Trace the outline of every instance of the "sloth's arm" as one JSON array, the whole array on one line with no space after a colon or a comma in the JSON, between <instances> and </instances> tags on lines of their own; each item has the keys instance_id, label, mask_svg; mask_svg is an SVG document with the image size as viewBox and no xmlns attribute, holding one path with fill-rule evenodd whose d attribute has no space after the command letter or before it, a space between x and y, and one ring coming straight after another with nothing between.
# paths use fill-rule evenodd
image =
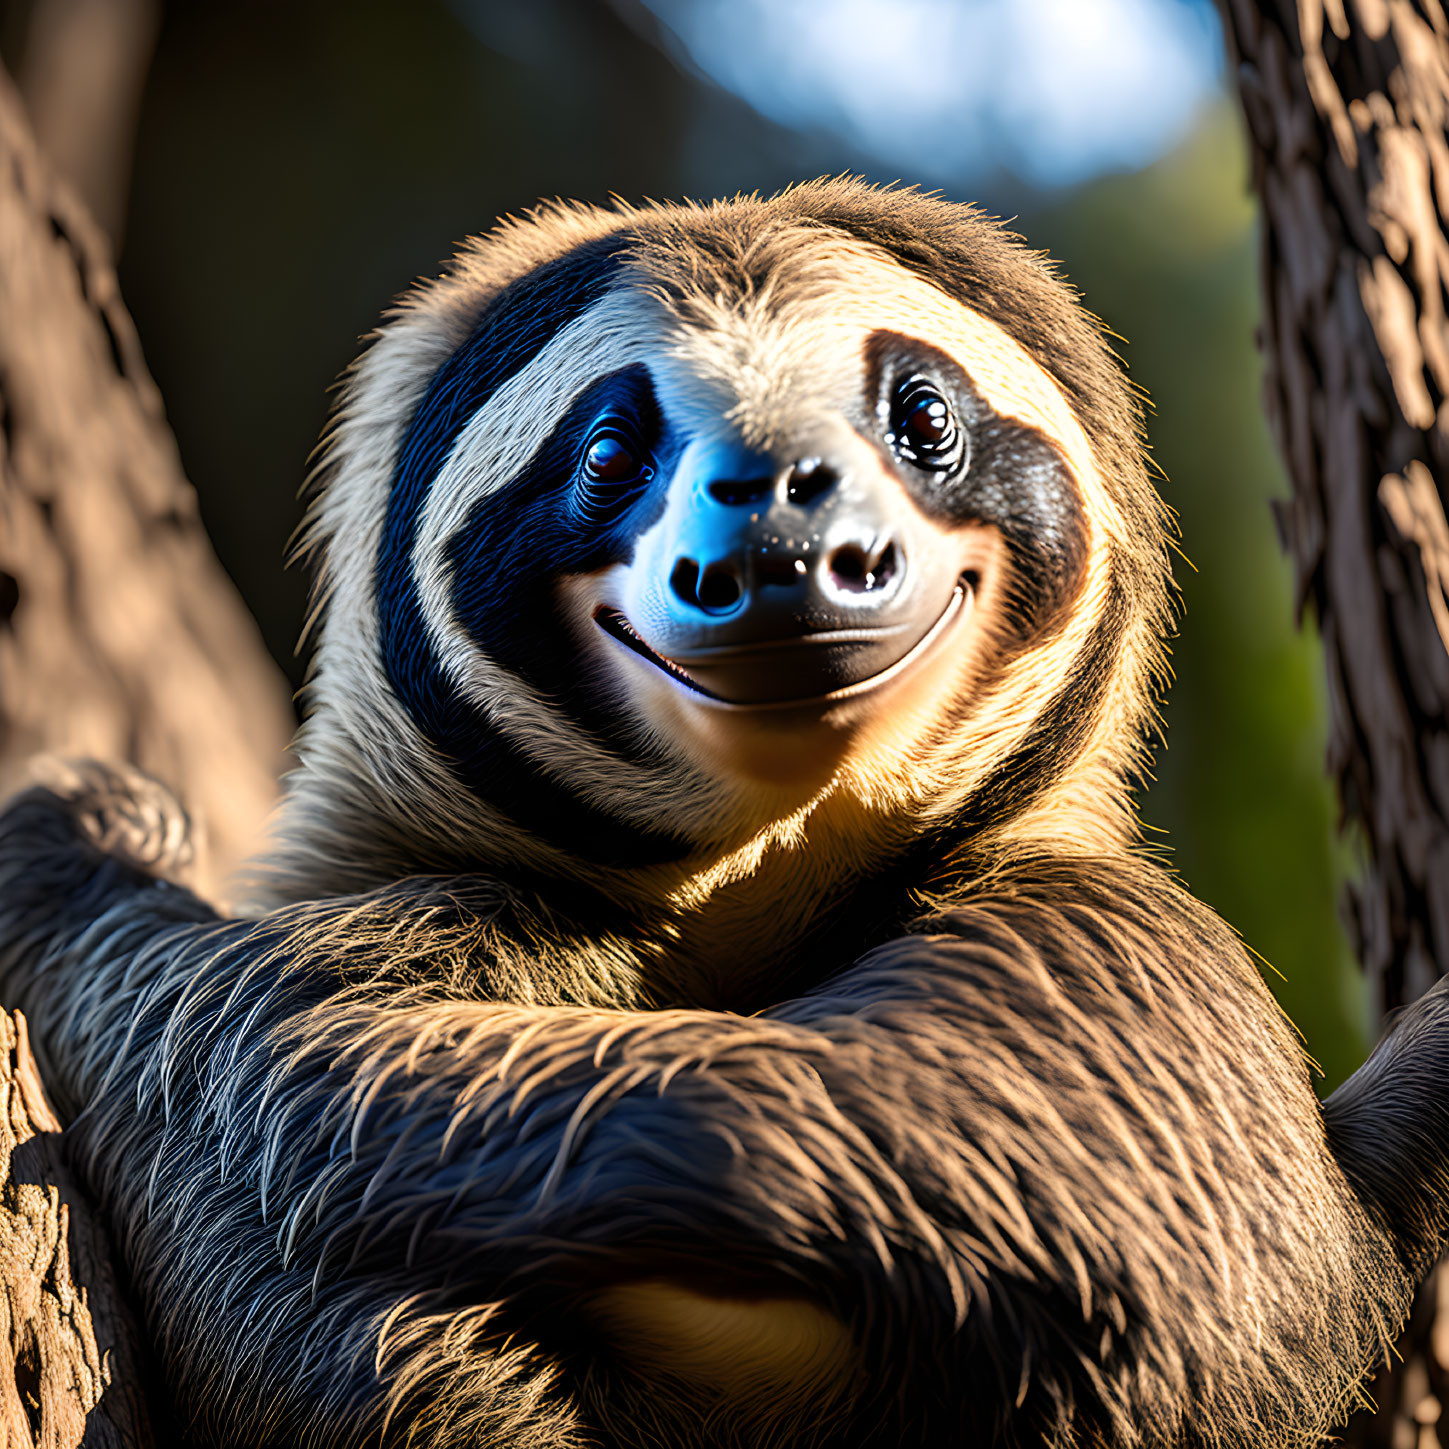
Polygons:
<instances>
[{"instance_id":1,"label":"sloth's arm","mask_svg":"<svg viewBox=\"0 0 1449 1449\"><path fill-rule=\"evenodd\" d=\"M449 929L448 891L389 893L287 909L257 922L226 921L164 875L185 857L185 825L166 792L135 776L87 766L71 775L63 796L41 788L14 799L0 818L0 975L5 1003L29 1013L60 1099L87 1109L81 1135L96 1146L92 1170L116 1196L131 1194L138 1176L116 1163L119 1141L169 1167L167 1144L205 1131L220 1162L249 1163L270 1224L294 1256L336 1254L355 1268L406 1251L415 1264L467 1258L481 1274L496 1250L511 1268L519 1234L558 1234L577 1243L657 1248L699 1242L701 1234L747 1239L762 1270L775 1254L767 1241L779 1226L782 1259L857 1227L875 1237L888 1198L902 1238L938 1249L935 1231L878 1148L840 1116L819 1073L833 1046L816 1027L703 1012L629 1013L507 1006L445 994L438 981L457 979L458 933ZM447 969L427 970L442 941L449 942ZM145 1210L155 1211L157 1177L147 1182ZM843 1129L853 1137L847 1153L833 1140Z\"/></svg>"},{"instance_id":2,"label":"sloth's arm","mask_svg":"<svg viewBox=\"0 0 1449 1449\"><path fill-rule=\"evenodd\" d=\"M169 792L138 772L83 762L45 762L51 787L34 787L6 802L0 814L0 1005L27 1013L50 1091L64 1115L74 1111L104 1069L111 1031L122 1030L135 1001L166 966L166 942L175 935L218 923L216 912L168 877L183 875L191 863L190 823ZM110 969L86 969L92 963L131 963L119 980Z\"/></svg>"},{"instance_id":3,"label":"sloth's arm","mask_svg":"<svg viewBox=\"0 0 1449 1449\"><path fill-rule=\"evenodd\" d=\"M66 1096L90 1104L90 1123L154 1116L158 1144L207 1126L221 1162L246 1163L271 1226L293 1254L360 1265L406 1252L415 1263L471 1261L483 1276L513 1264L520 1235L557 1238L564 1277L572 1251L605 1262L718 1247L733 1269L811 1277L829 1295L859 1283L861 1260L907 1265L901 1284L958 1317L981 1276L1004 1272L1063 1282L1095 1314L1088 1262L1115 1264L1180 1220L1184 1193L1229 1193L1212 1151L1249 1123L1269 1154L1284 1133L1265 1097L1305 1089L1290 1053L1235 1048L1264 1034L1252 971L1246 1006L1233 959L1199 961L1188 975L1143 927L1093 908L1044 906L1036 892L982 905L873 952L822 992L757 1019L700 1011L629 1013L503 1006L448 995L425 968L449 934L446 891L312 903L253 922L221 922L195 898L104 852L119 841L129 860L163 869L181 835L161 793L98 774L61 799L39 790L18 799L0 822L0 966L9 1003L29 1010ZM1202 1272L1178 1253L1149 1275ZM1183 954L1210 947L1184 925ZM1038 891L1060 897L1068 882L1046 879Z\"/></svg>"},{"instance_id":4,"label":"sloth's arm","mask_svg":"<svg viewBox=\"0 0 1449 1449\"><path fill-rule=\"evenodd\" d=\"M187 892L155 878L183 849L174 804L138 779L93 771L61 798L41 789L18 798L0 819L0 964L9 1003L28 1008L53 1055L71 1043L62 1086L87 1101L106 1077L165 1099L184 1081L191 1120L213 1119L224 1158L256 1162L261 1194L288 1176L289 1242L346 1245L350 1257L405 1242L413 1255L485 1252L491 1236L569 1228L596 1240L662 1241L699 1226L759 1243L763 1216L787 1257L852 1258L866 1240L875 1252L919 1254L952 1302L960 1299L963 1256L989 1264L1031 1272L1053 1258L1078 1274L1083 1240L1108 1229L1126 1239L1180 1218L1183 1193L1233 1194L1222 1173L1223 1143L1256 1142L1252 1166L1303 1150L1285 1139L1283 1100L1307 1091L1294 1048L1228 931L1183 896L1180 918L1164 917L1162 891L1145 876L1100 880L1072 867L1046 866L1029 882L874 951L823 990L757 1019L703 1011L636 1013L504 1006L449 996L428 973L428 949L449 940L446 889L318 902L250 922L224 922ZM620 1220L616 1198L659 1191L682 1208L678 1224Z\"/></svg>"},{"instance_id":5,"label":"sloth's arm","mask_svg":"<svg viewBox=\"0 0 1449 1449\"><path fill-rule=\"evenodd\" d=\"M437 983L458 977L447 892L431 887L293 908L254 922L221 922L191 895L103 852L91 802L31 792L0 817L0 973L8 1003L29 1009L69 1094L85 1105L76 1146L115 1220L126 1224L133 1272L145 1293L190 1315L175 1335L182 1377L198 1384L223 1360L279 1393L354 1404L334 1381L342 1358L365 1386L374 1355L460 1302L568 1305L593 1285L641 1275L807 1292L856 1320L910 1334L940 1369L978 1359L1014 1381L1045 1358L1131 1363L1138 1394L1169 1387L1226 1340L1251 1346L1258 1399L1305 1424L1332 1410L1319 1376L1299 1394L1293 1363L1303 1341L1344 1367L1344 1393L1380 1343L1357 1307L1367 1275L1406 1295L1409 1278L1384 1250L1325 1150L1304 1071L1252 968L1220 923L1142 872L1057 864L872 952L820 991L758 1019L702 1011L622 1012L505 1006L454 995ZM315 1352L286 1384L262 1355L248 1369L241 1326L285 1318L324 1344L344 1320L356 1343ZM448 969L428 974L428 942L451 941ZM564 1321L534 1309L529 1325Z\"/></svg>"}]
</instances>

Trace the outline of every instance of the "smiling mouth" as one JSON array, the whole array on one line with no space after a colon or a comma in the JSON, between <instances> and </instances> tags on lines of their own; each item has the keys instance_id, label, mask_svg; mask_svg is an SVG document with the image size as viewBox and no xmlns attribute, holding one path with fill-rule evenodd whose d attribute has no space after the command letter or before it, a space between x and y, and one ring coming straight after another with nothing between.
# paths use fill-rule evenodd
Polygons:
<instances>
[{"instance_id":1,"label":"smiling mouth","mask_svg":"<svg viewBox=\"0 0 1449 1449\"><path fill-rule=\"evenodd\" d=\"M710 699L718 698L695 681L683 668L655 652L633 628L622 612L609 606L601 606L595 611L594 620L605 632L682 684Z\"/></svg>"},{"instance_id":2,"label":"smiling mouth","mask_svg":"<svg viewBox=\"0 0 1449 1449\"><path fill-rule=\"evenodd\" d=\"M798 694L786 693L758 699L743 699L716 692L678 661L667 658L651 648L620 610L608 605L599 606L592 617L600 629L684 687L719 707L743 709L770 709L811 704L826 705L844 701L884 685L910 668L964 611L974 593L969 575L961 576L938 617L904 653L862 677L831 688ZM700 672L717 672L723 664L733 674L771 670L792 680L821 671L809 659L841 655L847 663L852 654L874 653L896 630L854 629L815 632L691 654L687 662Z\"/></svg>"}]
</instances>

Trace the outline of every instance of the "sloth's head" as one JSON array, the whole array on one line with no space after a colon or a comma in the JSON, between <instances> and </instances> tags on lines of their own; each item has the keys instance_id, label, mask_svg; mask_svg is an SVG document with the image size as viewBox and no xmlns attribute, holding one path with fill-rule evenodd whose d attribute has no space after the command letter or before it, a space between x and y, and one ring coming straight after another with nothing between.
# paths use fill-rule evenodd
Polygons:
<instances>
[{"instance_id":1,"label":"sloth's head","mask_svg":"<svg viewBox=\"0 0 1449 1449\"><path fill-rule=\"evenodd\" d=\"M318 649L290 828L339 862L357 840L357 883L399 870L512 860L566 873L710 870L818 832L850 835L862 863L925 833L954 842L1052 817L1052 833L1108 846L1129 834L1124 782L1141 756L1168 597L1161 508L1143 472L1137 405L1098 329L1045 262L974 211L909 192L835 180L798 187L770 200L612 211L553 206L468 245L442 280L416 288L387 321L350 375L328 440L306 542L320 561Z\"/></svg>"}]
</instances>

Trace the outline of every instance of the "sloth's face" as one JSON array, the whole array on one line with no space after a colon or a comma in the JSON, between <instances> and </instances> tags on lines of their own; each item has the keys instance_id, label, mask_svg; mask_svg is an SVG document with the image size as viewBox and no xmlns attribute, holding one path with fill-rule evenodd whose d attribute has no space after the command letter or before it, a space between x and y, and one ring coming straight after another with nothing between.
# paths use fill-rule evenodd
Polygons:
<instances>
[{"instance_id":1,"label":"sloth's face","mask_svg":"<svg viewBox=\"0 0 1449 1449\"><path fill-rule=\"evenodd\" d=\"M1126 530L1081 427L1056 382L1005 330L874 248L837 234L791 232L732 261L729 285L700 280L688 248L606 237L526 272L484 304L466 333L453 334L422 395L396 403L397 442L388 441L387 368L415 376L407 328L398 328L365 377L377 431L356 430L327 506L338 521L329 558L338 601L361 608L329 616L324 679L345 677L345 650L374 648L387 686L372 719L335 694L372 758L421 756L381 735L395 709L482 806L585 859L677 859L744 840L825 795L898 817L904 830L973 801L1021 750L1081 750L1108 715L1073 703L1077 679L1098 698L1122 634L1110 611L1111 554ZM437 349L431 312L421 311L416 333ZM385 474L370 464L372 440L393 459Z\"/></svg>"},{"instance_id":2,"label":"sloth's face","mask_svg":"<svg viewBox=\"0 0 1449 1449\"><path fill-rule=\"evenodd\" d=\"M573 443L567 508L609 534L603 566L560 577L559 602L592 680L616 705L687 748L697 762L749 779L813 789L864 736L915 734L982 661L1012 577L997 525L963 499L969 480L990 472L985 405L957 364L933 346L863 321L845 339L822 327L764 373L753 396L751 359L700 357L687 330L661 327L670 342L648 360L611 375L597 396L586 396ZM1042 443L1040 463L1065 477L1059 456ZM736 342L762 352L772 339L739 335Z\"/></svg>"},{"instance_id":3,"label":"sloth's face","mask_svg":"<svg viewBox=\"0 0 1449 1449\"><path fill-rule=\"evenodd\" d=\"M489 450L489 469L527 460L464 517L450 508L452 577L466 627L494 659L552 667L552 689L586 693L710 772L813 790L848 751L903 752L998 659L1050 626L1081 584L1088 543L1060 396L1045 375L997 329L887 263L853 260L850 284L827 301L811 288L794 302L783 287L704 316L683 314L627 282L606 296L517 379L506 407L525 409L509 435L475 423L479 448L457 481L466 496Z\"/></svg>"}]
</instances>

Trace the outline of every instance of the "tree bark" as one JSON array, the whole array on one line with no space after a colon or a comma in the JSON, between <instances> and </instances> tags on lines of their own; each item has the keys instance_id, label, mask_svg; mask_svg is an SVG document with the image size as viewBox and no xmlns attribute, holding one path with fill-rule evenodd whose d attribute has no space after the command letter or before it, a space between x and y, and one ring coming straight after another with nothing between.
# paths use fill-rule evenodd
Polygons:
<instances>
[{"instance_id":1,"label":"tree bark","mask_svg":"<svg viewBox=\"0 0 1449 1449\"><path fill-rule=\"evenodd\" d=\"M98 230L38 157L13 87L0 72L0 513L0 794L16 783L26 758L39 751L129 760L169 783L194 812L209 841L193 863L195 884L213 899L224 876L252 851L275 792L292 721L283 678L263 648L251 619L213 557ZM21 1021L0 1014L0 1447L75 1449L147 1449L151 1436L142 1344L114 1271L106 1232L66 1165L65 1135L47 1104Z\"/></svg>"},{"instance_id":2,"label":"tree bark","mask_svg":"<svg viewBox=\"0 0 1449 1449\"><path fill-rule=\"evenodd\" d=\"M1330 703L1328 766L1338 785L1343 826L1365 846L1366 869L1347 894L1347 923L1382 1014L1419 996L1449 962L1449 534L1444 485L1449 478L1449 236L1449 22L1437 0L1220 0L1251 144L1254 183L1261 201L1265 400L1292 482L1292 497L1277 510L1282 537L1294 564L1299 604L1316 618L1324 644ZM1402 1345L1404 1361L1372 1386L1378 1410L1361 1414L1349 1428L1350 1443L1434 1449L1446 1440L1437 1425L1449 1386L1449 1274L1441 1267L1423 1294Z\"/></svg>"},{"instance_id":3,"label":"tree bark","mask_svg":"<svg viewBox=\"0 0 1449 1449\"><path fill-rule=\"evenodd\" d=\"M46 1099L28 1041L23 1017L0 1013L0 1443L8 1449L70 1449L83 1441L87 1449L146 1449L153 1443L142 1383L139 1334L118 1289L111 1264L111 1250L103 1225L75 1184L64 1156L61 1128Z\"/></svg>"},{"instance_id":4,"label":"tree bark","mask_svg":"<svg viewBox=\"0 0 1449 1449\"><path fill-rule=\"evenodd\" d=\"M214 559L128 314L121 303L105 240L64 185L54 180L36 153L12 85L0 75L0 418L0 788L14 786L21 762L40 751L128 760L168 783L191 810L207 841L195 865L195 884L212 899L227 874L252 852L276 789L293 721L284 683L244 606Z\"/></svg>"}]
</instances>

